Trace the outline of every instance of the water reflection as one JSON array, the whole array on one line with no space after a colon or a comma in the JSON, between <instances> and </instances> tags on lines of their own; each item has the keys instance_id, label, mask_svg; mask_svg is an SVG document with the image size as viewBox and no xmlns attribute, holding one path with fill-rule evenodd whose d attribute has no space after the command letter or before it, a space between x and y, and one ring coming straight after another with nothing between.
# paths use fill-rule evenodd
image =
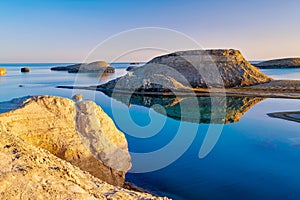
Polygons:
<instances>
[{"instance_id":1,"label":"water reflection","mask_svg":"<svg viewBox=\"0 0 300 200\"><path fill-rule=\"evenodd\" d=\"M128 96L120 93L115 93L103 92L107 95L125 104L129 107L132 105L138 105L147 107L152 108L157 112L168 116L174 119L179 120L195 123L213 123L218 124L238 122L245 113L252 107L256 104L265 98L253 97L240 97L232 96L226 97L222 96L206 97L208 96L198 97L181 97L171 96L173 97L165 96L155 96L135 94L131 95L128 102ZM215 107L212 109L212 104ZM180 108L184 107L184 109Z\"/></svg>"},{"instance_id":2,"label":"water reflection","mask_svg":"<svg viewBox=\"0 0 300 200\"><path fill-rule=\"evenodd\" d=\"M292 121L300 123L300 111L295 111L291 112L282 112L268 113L268 116L275 118L283 119L285 120Z\"/></svg>"}]
</instances>

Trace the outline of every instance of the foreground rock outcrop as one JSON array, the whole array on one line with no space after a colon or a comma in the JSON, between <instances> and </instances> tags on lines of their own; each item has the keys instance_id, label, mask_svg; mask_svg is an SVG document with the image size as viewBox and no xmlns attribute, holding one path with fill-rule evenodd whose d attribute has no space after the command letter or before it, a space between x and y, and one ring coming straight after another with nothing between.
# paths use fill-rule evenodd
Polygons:
<instances>
[{"instance_id":1,"label":"foreground rock outcrop","mask_svg":"<svg viewBox=\"0 0 300 200\"><path fill-rule=\"evenodd\" d=\"M66 199L79 200L110 199L114 200L121 199L168 199L166 198L161 198L145 193L132 191L111 185L99 179L61 159L55 156L48 151L35 146L21 139L8 130L2 129L5 128L1 123L0 136L1 137L0 144L0 199Z\"/></svg>"},{"instance_id":2,"label":"foreground rock outcrop","mask_svg":"<svg viewBox=\"0 0 300 200\"><path fill-rule=\"evenodd\" d=\"M87 63L83 63L66 66L52 67L51 70L58 71L67 71L70 73L90 72L95 73L114 73L115 71L116 70L107 63L108 62L102 61L95 61L97 62Z\"/></svg>"},{"instance_id":3,"label":"foreground rock outcrop","mask_svg":"<svg viewBox=\"0 0 300 200\"><path fill-rule=\"evenodd\" d=\"M115 126L113 122L99 106L92 102L88 101L81 101L75 104L72 100L64 98L49 96L38 96L36 97L15 99L9 102L0 103L0 107L14 109L7 112L0 114L0 130L5 131L9 134L16 136L33 145L47 150L57 157L67 161L85 171L87 171L94 176L114 185L122 186L124 182L125 174L131 166L130 157L128 151L127 142L125 136Z\"/></svg>"},{"instance_id":4,"label":"foreground rock outcrop","mask_svg":"<svg viewBox=\"0 0 300 200\"><path fill-rule=\"evenodd\" d=\"M265 61L256 64L254 65L260 68L300 68L300 58L285 58L283 59L277 59Z\"/></svg>"},{"instance_id":5,"label":"foreground rock outcrop","mask_svg":"<svg viewBox=\"0 0 300 200\"><path fill-rule=\"evenodd\" d=\"M216 88L223 87L227 88L248 86L268 82L272 80L272 79L261 72L247 61L238 50L228 49L230 50L194 50L177 52L157 57L153 59L143 66L133 70L126 75L120 78L99 86L99 88L109 89L130 90L151 91L159 92L173 90L187 90L197 88L204 88L211 87Z\"/></svg>"}]
</instances>

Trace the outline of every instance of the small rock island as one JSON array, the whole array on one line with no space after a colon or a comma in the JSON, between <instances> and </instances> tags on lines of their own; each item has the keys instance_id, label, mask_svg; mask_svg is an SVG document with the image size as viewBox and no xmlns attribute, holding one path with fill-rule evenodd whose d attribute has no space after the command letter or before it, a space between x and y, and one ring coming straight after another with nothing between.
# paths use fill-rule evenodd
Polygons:
<instances>
[{"instance_id":1,"label":"small rock island","mask_svg":"<svg viewBox=\"0 0 300 200\"><path fill-rule=\"evenodd\" d=\"M102 61L95 61L97 62L87 63L83 63L71 65L66 66L52 67L51 70L56 71L67 71L70 73L114 73L115 71L116 70L107 63L108 62Z\"/></svg>"},{"instance_id":2,"label":"small rock island","mask_svg":"<svg viewBox=\"0 0 300 200\"><path fill-rule=\"evenodd\" d=\"M300 58L285 58L281 59L277 59L265 61L255 64L254 65L258 67L263 69L280 68L300 68Z\"/></svg>"}]
</instances>

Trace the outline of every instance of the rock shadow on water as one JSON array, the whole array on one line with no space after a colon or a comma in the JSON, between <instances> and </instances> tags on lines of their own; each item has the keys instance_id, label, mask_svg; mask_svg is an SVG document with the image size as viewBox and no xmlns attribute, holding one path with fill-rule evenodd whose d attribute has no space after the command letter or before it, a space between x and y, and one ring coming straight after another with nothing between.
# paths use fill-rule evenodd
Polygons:
<instances>
[{"instance_id":1,"label":"rock shadow on water","mask_svg":"<svg viewBox=\"0 0 300 200\"><path fill-rule=\"evenodd\" d=\"M256 104L265 99L263 98L257 97L239 96L241 97L233 96L217 96L187 97L179 96L181 97L171 96L156 96L136 94L133 93L130 97L121 93L117 93L107 92L103 91L106 95L115 99L125 104L129 107L132 105L137 105L146 107L151 108L157 112L161 114L165 115L176 120L178 120L195 123L214 124L226 124L231 123L238 122L245 113L252 107Z\"/></svg>"}]
</instances>

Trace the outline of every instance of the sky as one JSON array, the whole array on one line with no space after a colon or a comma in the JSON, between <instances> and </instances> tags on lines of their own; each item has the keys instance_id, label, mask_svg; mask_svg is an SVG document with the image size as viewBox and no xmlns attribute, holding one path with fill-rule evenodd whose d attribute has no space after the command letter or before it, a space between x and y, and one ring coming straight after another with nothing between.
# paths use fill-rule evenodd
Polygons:
<instances>
[{"instance_id":1,"label":"sky","mask_svg":"<svg viewBox=\"0 0 300 200\"><path fill-rule=\"evenodd\" d=\"M0 0L0 63L19 62L81 62L87 58L96 47L100 44L129 30L146 27L156 27L173 31L188 37L205 49L216 48L230 48L239 49L248 60L262 60L285 57L300 57L300 0L231 0L216 1L208 0L141 0L137 1L131 0L56 0ZM100 60L110 60L113 56L117 57L122 45L130 47L132 40L124 38L117 43L102 50L102 55L98 55ZM164 51L141 51L137 53L133 53L119 60L146 61L151 58ZM172 51L181 50L185 46L184 41L174 39L173 43L177 45L167 50ZM153 34L148 40L157 40L159 44L164 38Z\"/></svg>"}]
</instances>

